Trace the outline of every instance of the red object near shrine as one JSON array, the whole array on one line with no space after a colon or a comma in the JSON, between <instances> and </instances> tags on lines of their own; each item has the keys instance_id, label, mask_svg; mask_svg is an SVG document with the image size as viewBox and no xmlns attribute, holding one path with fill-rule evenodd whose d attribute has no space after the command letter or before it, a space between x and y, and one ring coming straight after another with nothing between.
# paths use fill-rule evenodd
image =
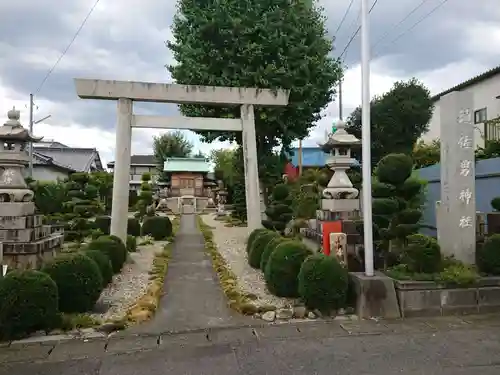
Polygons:
<instances>
[{"instance_id":1,"label":"red object near shrine","mask_svg":"<svg viewBox=\"0 0 500 375\"><path fill-rule=\"evenodd\" d=\"M328 221L322 222L323 247L323 251L325 255L330 255L331 251L330 246L330 242L329 237L330 233L341 233L342 231L342 221L338 220L339 221Z\"/></svg>"}]
</instances>

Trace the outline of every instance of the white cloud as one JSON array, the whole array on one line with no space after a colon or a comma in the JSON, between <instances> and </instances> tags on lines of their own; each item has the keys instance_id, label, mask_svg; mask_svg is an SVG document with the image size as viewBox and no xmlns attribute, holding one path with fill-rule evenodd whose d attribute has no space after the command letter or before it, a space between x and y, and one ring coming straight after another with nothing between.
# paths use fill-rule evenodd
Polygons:
<instances>
[{"instance_id":1,"label":"white cloud","mask_svg":"<svg viewBox=\"0 0 500 375\"><path fill-rule=\"evenodd\" d=\"M75 71L90 78L134 80L170 82L169 74L163 65L171 61L171 54L163 43L173 37L169 27L175 8L175 1L141 0L101 1L75 42L58 66L50 79L72 77ZM466 51L467 57L452 58L437 68L417 70L414 75L436 93L448 88L491 68L491 61L496 61L497 51L492 46L500 45L500 28L494 20L500 13L499 7L464 22L460 13L470 14L483 8L477 4L462 0L449 5L436 16L409 34L410 38L431 29L437 31L434 37L441 47L449 40L442 40L439 32L463 30L461 42ZM79 114L92 106L82 105L73 89L65 88L62 98L44 97L44 91L35 99L38 107L35 118L53 115L44 123L36 126L35 133L73 146L96 147L105 161L114 160L114 132L112 128L102 129L106 125L116 123L116 118L112 114L101 123L93 119L83 123ZM93 3L81 0L64 3L53 0L44 0L43 11L53 12L54 22L59 21L69 29L61 37L46 43L27 45L12 43L9 36L0 35L0 69L13 61L36 70L47 71L57 59ZM371 96L387 91L396 80L409 79L406 66L393 64L400 55L387 55L372 62ZM397 4L381 5L372 13L374 41L400 20L415 4L409 0L399 0ZM0 70L0 120L5 119L5 112L14 105L22 111L22 122L27 125L28 94L13 89L5 83L10 75L7 70ZM361 77L359 64L353 64L346 74L343 86L344 117L361 103ZM314 145L339 117L338 102L333 102L324 110L325 116L312 131L305 145ZM152 137L162 131L141 129L134 130L132 153L150 153L152 145ZM334 31L348 4L347 0L336 2L322 0L327 9L329 28ZM420 54L418 63L433 60L433 45L417 44L395 49L409 55ZM337 47L341 50L356 27L358 5L354 5L342 29ZM18 0L14 2L2 2L0 9L4 14L11 14L15 11L32 11L33 3L27 0ZM228 143L202 144L194 133L186 132L188 138L194 142L196 149L208 154L211 149L231 147ZM356 38L349 51L349 55L358 55L360 38ZM137 113L149 113L151 109L138 106ZM390 37L398 34L403 30L392 30ZM19 35L26 31L22 28L15 28ZM399 40L398 46L405 46L405 40ZM49 86L54 82L49 79L45 86ZM41 28L38 33L42 35L46 30ZM39 82L29 82L31 86Z\"/></svg>"}]
</instances>

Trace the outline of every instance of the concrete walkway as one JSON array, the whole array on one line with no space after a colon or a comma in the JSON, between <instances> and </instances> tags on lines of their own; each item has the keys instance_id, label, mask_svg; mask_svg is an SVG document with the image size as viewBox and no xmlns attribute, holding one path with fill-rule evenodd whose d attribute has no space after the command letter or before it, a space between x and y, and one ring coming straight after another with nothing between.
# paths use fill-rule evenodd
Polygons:
<instances>
[{"instance_id":1,"label":"concrete walkway","mask_svg":"<svg viewBox=\"0 0 500 375\"><path fill-rule=\"evenodd\" d=\"M156 333L175 332L216 327L243 325L252 322L251 318L242 316L227 307L227 301L221 289L218 278L212 267L211 260L205 252L204 239L196 223L196 216L192 214L183 214L180 220L180 227L176 236L164 286L164 292L154 318L149 322L131 328L123 333L158 334Z\"/></svg>"},{"instance_id":2,"label":"concrete walkway","mask_svg":"<svg viewBox=\"0 0 500 375\"><path fill-rule=\"evenodd\" d=\"M315 321L293 324L270 325L253 328L214 328L206 331L155 336L112 336L107 339L73 340L48 344L13 344L8 347L0 347L0 375L154 375L158 374L201 375L239 374L246 375L474 375L500 375L500 316L494 315L489 317L471 316L461 319L456 317L420 319L411 319L399 321L339 321L327 322Z\"/></svg>"}]
</instances>

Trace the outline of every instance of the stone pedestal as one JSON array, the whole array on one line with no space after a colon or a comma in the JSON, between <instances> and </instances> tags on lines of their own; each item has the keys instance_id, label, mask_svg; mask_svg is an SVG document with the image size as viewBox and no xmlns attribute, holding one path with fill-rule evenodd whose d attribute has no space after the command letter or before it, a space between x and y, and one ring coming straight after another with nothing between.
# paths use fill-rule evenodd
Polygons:
<instances>
[{"instance_id":1,"label":"stone pedestal","mask_svg":"<svg viewBox=\"0 0 500 375\"><path fill-rule=\"evenodd\" d=\"M9 119L0 129L0 256L1 266L6 266L10 269L37 269L47 260L52 259L61 248L63 243L63 232L54 232L50 225L43 225L41 216L35 214L35 205L32 201L33 193L26 184L23 177L23 171L29 160L26 150L26 143L42 139L35 138L25 129L21 125L19 121L20 113L14 109L7 114Z\"/></svg>"},{"instance_id":2,"label":"stone pedestal","mask_svg":"<svg viewBox=\"0 0 500 375\"><path fill-rule=\"evenodd\" d=\"M393 280L387 276L377 273L373 276L367 276L363 273L354 272L349 274L352 279L357 298L356 303L356 312L361 319L367 319L373 317L377 317L391 319L401 318L401 314Z\"/></svg>"}]
</instances>

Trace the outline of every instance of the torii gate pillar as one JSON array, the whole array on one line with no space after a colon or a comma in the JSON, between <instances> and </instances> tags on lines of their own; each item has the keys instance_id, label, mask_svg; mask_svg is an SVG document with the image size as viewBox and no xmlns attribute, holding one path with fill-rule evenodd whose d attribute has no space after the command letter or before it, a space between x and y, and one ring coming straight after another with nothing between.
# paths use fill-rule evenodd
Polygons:
<instances>
[{"instance_id":1,"label":"torii gate pillar","mask_svg":"<svg viewBox=\"0 0 500 375\"><path fill-rule=\"evenodd\" d=\"M242 131L248 227L250 231L261 227L260 194L254 112L254 106L284 106L288 105L289 91L252 88L220 87L212 86L192 86L169 84L123 81L113 81L86 79L75 79L76 93L80 98L87 99L116 100L118 104L118 113L116 133L116 142L111 223L111 233L126 241L128 215L129 179L132 127L147 128L234 131ZM240 105L240 119L174 117L174 118L133 114L133 101L185 104L202 104L228 106Z\"/></svg>"}]
</instances>

